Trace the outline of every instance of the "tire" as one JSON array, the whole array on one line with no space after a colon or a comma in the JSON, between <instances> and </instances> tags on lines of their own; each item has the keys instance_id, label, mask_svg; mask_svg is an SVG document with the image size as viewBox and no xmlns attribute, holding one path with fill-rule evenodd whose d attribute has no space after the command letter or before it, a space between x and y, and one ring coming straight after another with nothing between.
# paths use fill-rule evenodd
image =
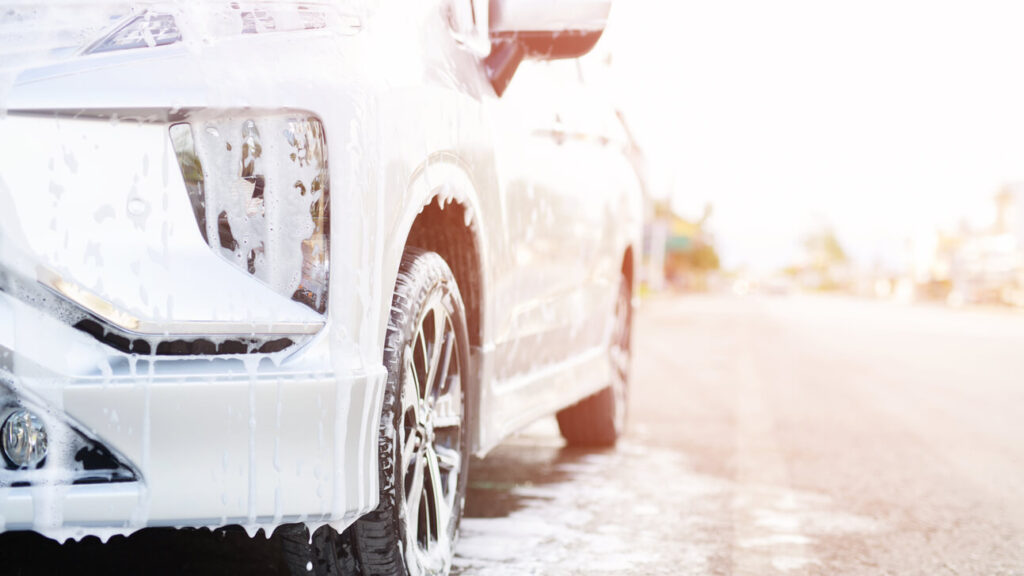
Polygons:
<instances>
[{"instance_id":1,"label":"tire","mask_svg":"<svg viewBox=\"0 0 1024 576\"><path fill-rule=\"evenodd\" d=\"M304 554L300 549L289 562L292 574L308 574L306 557L310 559L313 574L339 574L435 576L449 573L465 499L468 477L469 443L466 394L469 383L469 352L465 310L454 276L445 261L435 253L408 248L403 256L393 298L385 345L384 362L388 372L379 432L379 473L380 499L378 507L340 535L328 526L316 531ZM301 536L291 539L301 549Z\"/></svg>"},{"instance_id":2,"label":"tire","mask_svg":"<svg viewBox=\"0 0 1024 576\"><path fill-rule=\"evenodd\" d=\"M630 284L624 274L621 279L615 305L613 329L609 342L608 356L612 381L607 387L573 405L557 412L557 420L561 434L569 446L590 447L613 447L625 429L631 357L632 314Z\"/></svg>"}]
</instances>

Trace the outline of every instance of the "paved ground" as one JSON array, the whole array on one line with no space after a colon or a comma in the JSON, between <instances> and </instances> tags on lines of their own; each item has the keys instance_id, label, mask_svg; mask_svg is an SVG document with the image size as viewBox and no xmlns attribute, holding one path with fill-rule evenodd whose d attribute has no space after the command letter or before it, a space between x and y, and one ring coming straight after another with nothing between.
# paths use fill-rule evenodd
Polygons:
<instances>
[{"instance_id":1,"label":"paved ground","mask_svg":"<svg viewBox=\"0 0 1024 576\"><path fill-rule=\"evenodd\" d=\"M470 502L456 561L460 575L581 574L1024 574L1024 315L1001 311L969 311L833 298L792 297L743 298L707 296L648 301L639 315L631 432L618 451L576 452L564 449L552 421L540 422L471 468Z\"/></svg>"}]
</instances>

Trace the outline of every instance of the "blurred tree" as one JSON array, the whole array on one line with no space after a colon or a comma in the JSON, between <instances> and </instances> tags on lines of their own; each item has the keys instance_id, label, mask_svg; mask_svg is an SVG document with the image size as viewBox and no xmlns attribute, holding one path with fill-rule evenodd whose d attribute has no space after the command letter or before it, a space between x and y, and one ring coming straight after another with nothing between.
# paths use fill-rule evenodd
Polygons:
<instances>
[{"instance_id":1,"label":"blurred tree","mask_svg":"<svg viewBox=\"0 0 1024 576\"><path fill-rule=\"evenodd\" d=\"M697 270L704 271L718 270L720 267L720 262L718 254L713 246L703 242L698 243L692 252L692 267Z\"/></svg>"},{"instance_id":2,"label":"blurred tree","mask_svg":"<svg viewBox=\"0 0 1024 576\"><path fill-rule=\"evenodd\" d=\"M827 258L830 263L846 263L848 259L835 234L832 230L829 230L823 238L823 247Z\"/></svg>"},{"instance_id":3,"label":"blurred tree","mask_svg":"<svg viewBox=\"0 0 1024 576\"><path fill-rule=\"evenodd\" d=\"M805 279L805 283L809 283L814 288L820 290L836 290L844 287L844 278L847 264L849 260L833 229L826 226L804 238L804 247L806 252L807 264L803 266L801 274Z\"/></svg>"},{"instance_id":4,"label":"blurred tree","mask_svg":"<svg viewBox=\"0 0 1024 576\"><path fill-rule=\"evenodd\" d=\"M804 245L813 266L821 268L828 268L835 265L846 264L848 258L832 228L826 227L817 232L812 234L805 238Z\"/></svg>"}]
</instances>

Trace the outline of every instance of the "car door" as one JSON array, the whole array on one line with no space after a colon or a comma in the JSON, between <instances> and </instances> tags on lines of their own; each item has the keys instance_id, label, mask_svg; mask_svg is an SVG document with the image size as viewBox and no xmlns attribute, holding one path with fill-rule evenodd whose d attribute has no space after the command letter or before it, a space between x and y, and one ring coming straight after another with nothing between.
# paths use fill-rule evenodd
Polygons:
<instances>
[{"instance_id":1,"label":"car door","mask_svg":"<svg viewBox=\"0 0 1024 576\"><path fill-rule=\"evenodd\" d=\"M560 159L566 165L580 167L576 170L559 172L559 188L565 190L565 197L574 199L577 228L574 233L580 246L580 260L584 267L584 275L579 284L579 299L584 303L576 324L573 340L578 349L589 350L606 345L614 304L622 277L624 250L634 211L632 203L641 191L638 176L625 153L627 139L613 107L590 87L581 81L571 90L567 90L558 111L559 126L564 135Z\"/></svg>"},{"instance_id":2,"label":"car door","mask_svg":"<svg viewBox=\"0 0 1024 576\"><path fill-rule=\"evenodd\" d=\"M558 110L570 105L565 96L579 94L571 88L577 81L574 61L546 62L525 61L505 96L494 103L496 115L496 164L504 207L505 259L509 267L494 290L498 301L497 362L500 380L546 367L581 354L596 343L592 322L592 294L588 293L607 223L607 199L603 193L593 190L600 160L578 132L567 129Z\"/></svg>"},{"instance_id":3,"label":"car door","mask_svg":"<svg viewBox=\"0 0 1024 576\"><path fill-rule=\"evenodd\" d=\"M575 352L582 353L604 345L621 272L624 218L629 211L623 210L623 200L635 186L635 177L622 152L620 140L613 138L609 119L614 117L614 109L580 79L562 91L556 114L556 127L554 133L559 149L552 157L556 157L562 168L552 171L553 188L558 190L563 203L561 217L571 223L562 229L563 234L571 234L575 258L581 268L574 295L573 322L569 333Z\"/></svg>"}]
</instances>

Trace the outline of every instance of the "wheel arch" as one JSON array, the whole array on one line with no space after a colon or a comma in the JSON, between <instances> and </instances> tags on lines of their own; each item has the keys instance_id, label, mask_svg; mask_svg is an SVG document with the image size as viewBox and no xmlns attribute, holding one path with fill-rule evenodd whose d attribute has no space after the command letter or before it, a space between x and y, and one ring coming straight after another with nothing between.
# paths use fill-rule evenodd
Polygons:
<instances>
[{"instance_id":1,"label":"wheel arch","mask_svg":"<svg viewBox=\"0 0 1024 576\"><path fill-rule=\"evenodd\" d=\"M408 187L405 208L395 231L388 240L388 251L396 257L387 259L395 264L387 270L386 285L392 290L397 277L402 253L409 246L438 253L452 269L465 307L470 349L469 370L472 380L467 388L471 445L471 452L479 445L481 378L480 351L486 341L487 304L487 238L477 190L469 170L454 153L439 153L433 155L412 173ZM391 300L389 294L385 301L389 308Z\"/></svg>"}]
</instances>

